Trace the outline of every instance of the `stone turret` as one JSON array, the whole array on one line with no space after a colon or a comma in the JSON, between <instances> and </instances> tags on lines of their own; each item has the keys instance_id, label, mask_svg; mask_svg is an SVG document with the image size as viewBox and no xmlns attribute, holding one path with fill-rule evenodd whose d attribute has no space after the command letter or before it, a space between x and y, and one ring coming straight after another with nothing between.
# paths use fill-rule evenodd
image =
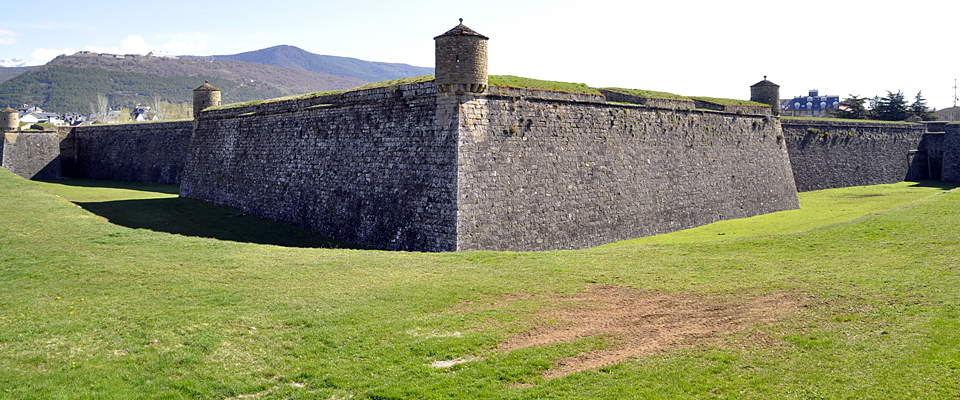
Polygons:
<instances>
[{"instance_id":1,"label":"stone turret","mask_svg":"<svg viewBox=\"0 0 960 400\"><path fill-rule=\"evenodd\" d=\"M197 118L200 112L204 109L209 107L221 105L221 90L209 84L206 80L203 85L193 90L193 110L194 118Z\"/></svg>"},{"instance_id":2,"label":"stone turret","mask_svg":"<svg viewBox=\"0 0 960 400\"><path fill-rule=\"evenodd\" d=\"M8 107L0 111L0 131L12 131L18 129L19 125L19 115L18 111Z\"/></svg>"},{"instance_id":3,"label":"stone turret","mask_svg":"<svg viewBox=\"0 0 960 400\"><path fill-rule=\"evenodd\" d=\"M771 105L771 109L774 116L780 116L780 108L779 85L776 84L768 80L765 75L763 80L751 86L751 96L750 100Z\"/></svg>"},{"instance_id":4,"label":"stone turret","mask_svg":"<svg viewBox=\"0 0 960 400\"><path fill-rule=\"evenodd\" d=\"M435 38L435 70L436 78L435 82L438 95L479 94L485 93L488 85L487 62L488 57L487 44L489 38L476 32L462 24L462 17L461 23L449 31Z\"/></svg>"}]
</instances>

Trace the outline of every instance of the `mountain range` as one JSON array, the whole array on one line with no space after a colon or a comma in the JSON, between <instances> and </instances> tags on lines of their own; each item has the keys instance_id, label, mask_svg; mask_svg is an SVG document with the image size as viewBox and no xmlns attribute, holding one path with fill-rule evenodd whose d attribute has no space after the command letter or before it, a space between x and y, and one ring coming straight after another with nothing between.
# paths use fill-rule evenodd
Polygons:
<instances>
[{"instance_id":1,"label":"mountain range","mask_svg":"<svg viewBox=\"0 0 960 400\"><path fill-rule=\"evenodd\" d=\"M333 75L352 77L371 82L431 74L435 73L433 68L412 66L407 64L376 62L365 61L353 58L314 54L293 46L285 45L280 45L259 50L231 55L210 56L197 58L217 60L236 61L271 65Z\"/></svg>"},{"instance_id":2,"label":"mountain range","mask_svg":"<svg viewBox=\"0 0 960 400\"><path fill-rule=\"evenodd\" d=\"M162 57L135 55L119 55L82 52L69 56L63 55L42 66L0 68L0 108L25 104L36 105L49 112L86 112L100 93L107 95L112 108L131 107L137 104L149 104L156 98L176 103L192 102L191 90L207 81L221 89L224 104L272 98L286 95L352 88L370 82L432 73L434 69L393 63L372 62L344 57L317 55L292 46L283 45L234 55Z\"/></svg>"}]
</instances>

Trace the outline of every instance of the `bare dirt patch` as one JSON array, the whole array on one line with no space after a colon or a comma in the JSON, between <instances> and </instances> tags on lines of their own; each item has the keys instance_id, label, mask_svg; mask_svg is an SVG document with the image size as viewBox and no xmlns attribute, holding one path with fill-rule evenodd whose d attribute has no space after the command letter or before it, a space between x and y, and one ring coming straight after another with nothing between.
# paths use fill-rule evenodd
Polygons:
<instances>
[{"instance_id":1,"label":"bare dirt patch","mask_svg":"<svg viewBox=\"0 0 960 400\"><path fill-rule=\"evenodd\" d=\"M770 325L798 308L799 301L796 295L778 294L734 301L710 299L703 296L644 292L626 287L597 287L591 291L566 298L560 298L550 301L555 305L540 313L537 319L554 321L558 323L538 327L531 331L514 336L501 344L499 350L505 352L517 349L572 341L580 338L604 336L613 338L613 346L560 360L559 365L546 372L543 377L553 378L617 363L633 358L680 348L704 345L722 335L736 333L758 325Z\"/></svg>"}]
</instances>

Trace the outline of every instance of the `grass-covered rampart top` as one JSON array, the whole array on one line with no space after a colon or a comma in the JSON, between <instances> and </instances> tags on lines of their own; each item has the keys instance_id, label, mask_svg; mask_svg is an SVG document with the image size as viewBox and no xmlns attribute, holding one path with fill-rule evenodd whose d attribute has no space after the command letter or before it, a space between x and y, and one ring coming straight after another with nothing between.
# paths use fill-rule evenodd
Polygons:
<instances>
[{"instance_id":1,"label":"grass-covered rampart top","mask_svg":"<svg viewBox=\"0 0 960 400\"><path fill-rule=\"evenodd\" d=\"M837 122L858 123L895 124L902 124L919 125L918 123L902 121L869 120L865 119L846 119L822 117L802 117L781 115L781 120L790 120L804 122Z\"/></svg>"},{"instance_id":2,"label":"grass-covered rampart top","mask_svg":"<svg viewBox=\"0 0 960 400\"><path fill-rule=\"evenodd\" d=\"M609 91L642 98L687 101L693 101L691 98L667 92L653 91L649 90L609 87L600 89Z\"/></svg>"},{"instance_id":3,"label":"grass-covered rampart top","mask_svg":"<svg viewBox=\"0 0 960 400\"><path fill-rule=\"evenodd\" d=\"M413 77L402 78L377 82L370 83L348 90L348 92L376 89L390 87L395 87L405 85L415 84L427 82L435 80L435 75L431 74L424 75Z\"/></svg>"},{"instance_id":4,"label":"grass-covered rampart top","mask_svg":"<svg viewBox=\"0 0 960 400\"><path fill-rule=\"evenodd\" d=\"M731 99L700 96L692 96L689 98L722 105L744 106L759 107L770 107L770 105L763 103L746 100Z\"/></svg>"},{"instance_id":5,"label":"grass-covered rampart top","mask_svg":"<svg viewBox=\"0 0 960 400\"><path fill-rule=\"evenodd\" d=\"M53 124L49 123L20 123L19 125L22 130L42 130L46 128L56 128L57 126ZM40 129L35 129L34 126L38 126L42 128Z\"/></svg>"},{"instance_id":6,"label":"grass-covered rampart top","mask_svg":"<svg viewBox=\"0 0 960 400\"><path fill-rule=\"evenodd\" d=\"M550 91L580 94L601 95L598 90L582 83L574 83L550 81L519 77L510 75L492 75L488 77L488 86L498 86L525 89L546 90Z\"/></svg>"},{"instance_id":7,"label":"grass-covered rampart top","mask_svg":"<svg viewBox=\"0 0 960 400\"><path fill-rule=\"evenodd\" d=\"M343 90L323 91L282 97L265 100L260 100L229 104L207 108L206 110L220 110L238 108L255 105L273 103L294 100L305 100L324 96L350 92L375 89L420 83L432 81L435 79L435 75L421 75L421 76L402 78L370 83L347 90Z\"/></svg>"},{"instance_id":8,"label":"grass-covered rampart top","mask_svg":"<svg viewBox=\"0 0 960 400\"><path fill-rule=\"evenodd\" d=\"M488 80L489 86L493 86L550 91L566 93L597 95L603 95L600 91L583 83L574 83L543 80L506 75L489 75ZM421 75L423 76L412 77L369 83L352 89L341 91L328 91L289 96L271 99L229 104L209 108L205 110L219 110L237 108L254 105L291 100L299 100L313 98L333 94L400 86L427 82L435 80L435 75ZM647 90L610 87L601 89L643 98L685 101L692 101L696 99L716 104L725 105L760 107L768 107L769 105L762 103L745 100L730 99L699 96L694 97L678 95L673 93Z\"/></svg>"},{"instance_id":9,"label":"grass-covered rampart top","mask_svg":"<svg viewBox=\"0 0 960 400\"><path fill-rule=\"evenodd\" d=\"M274 103L293 100L305 100L324 96L337 94L345 92L344 90L333 90L331 91L324 91L286 96L264 100L257 100L245 102L234 103L206 108L205 111L211 111L238 108L255 105Z\"/></svg>"}]
</instances>

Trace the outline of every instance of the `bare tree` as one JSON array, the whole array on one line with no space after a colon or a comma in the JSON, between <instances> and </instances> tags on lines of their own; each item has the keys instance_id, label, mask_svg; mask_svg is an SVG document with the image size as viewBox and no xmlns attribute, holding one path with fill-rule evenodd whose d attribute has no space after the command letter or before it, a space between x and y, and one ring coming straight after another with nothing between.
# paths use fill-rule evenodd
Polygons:
<instances>
[{"instance_id":1,"label":"bare tree","mask_svg":"<svg viewBox=\"0 0 960 400\"><path fill-rule=\"evenodd\" d=\"M152 111L156 117L157 120L165 120L165 108L163 102L158 95L154 95L152 103Z\"/></svg>"},{"instance_id":2,"label":"bare tree","mask_svg":"<svg viewBox=\"0 0 960 400\"><path fill-rule=\"evenodd\" d=\"M102 122L106 122L106 120L108 113L108 97L101 93L97 93L97 100L96 104L90 102L91 113L96 119L100 119Z\"/></svg>"}]
</instances>

